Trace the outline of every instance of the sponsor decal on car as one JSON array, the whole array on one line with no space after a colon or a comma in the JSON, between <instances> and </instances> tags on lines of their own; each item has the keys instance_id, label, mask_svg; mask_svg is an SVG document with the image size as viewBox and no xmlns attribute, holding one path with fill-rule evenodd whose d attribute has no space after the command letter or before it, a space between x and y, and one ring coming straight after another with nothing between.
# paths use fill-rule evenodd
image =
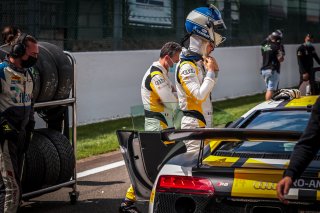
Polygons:
<instances>
[{"instance_id":1,"label":"sponsor decal on car","mask_svg":"<svg viewBox=\"0 0 320 213\"><path fill-rule=\"evenodd\" d=\"M218 181L217 186L221 186L228 187L229 185L229 183L227 182L219 182Z\"/></svg>"},{"instance_id":2,"label":"sponsor decal on car","mask_svg":"<svg viewBox=\"0 0 320 213\"><path fill-rule=\"evenodd\" d=\"M257 181L256 180L253 184L254 189L267 190L276 190L276 183L272 182Z\"/></svg>"},{"instance_id":3,"label":"sponsor decal on car","mask_svg":"<svg viewBox=\"0 0 320 213\"><path fill-rule=\"evenodd\" d=\"M296 188L305 188L316 189L320 189L320 180L318 179L298 179L293 182L293 186Z\"/></svg>"}]
</instances>

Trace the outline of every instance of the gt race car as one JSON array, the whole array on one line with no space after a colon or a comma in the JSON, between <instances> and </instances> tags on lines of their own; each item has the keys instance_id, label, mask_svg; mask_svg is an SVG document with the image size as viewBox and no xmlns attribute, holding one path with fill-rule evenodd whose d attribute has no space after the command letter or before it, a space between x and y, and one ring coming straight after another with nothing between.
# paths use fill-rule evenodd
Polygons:
<instances>
[{"instance_id":1,"label":"gt race car","mask_svg":"<svg viewBox=\"0 0 320 213\"><path fill-rule=\"evenodd\" d=\"M242 212L246 213L277 212L320 212L320 172L320 155L315 158L300 178L295 181L286 198L290 201L288 205L282 204L276 196L276 186L289 162L294 146L305 128L309 119L312 106L316 102L317 96L304 96L298 99L273 101L267 101L255 107L225 128L214 128L182 130L169 129L158 132L152 132L124 130L118 130L117 135L128 172L138 200L149 200L149 212L173 213L198 212ZM193 153L187 153L183 140L199 140L199 152Z\"/></svg>"}]
</instances>

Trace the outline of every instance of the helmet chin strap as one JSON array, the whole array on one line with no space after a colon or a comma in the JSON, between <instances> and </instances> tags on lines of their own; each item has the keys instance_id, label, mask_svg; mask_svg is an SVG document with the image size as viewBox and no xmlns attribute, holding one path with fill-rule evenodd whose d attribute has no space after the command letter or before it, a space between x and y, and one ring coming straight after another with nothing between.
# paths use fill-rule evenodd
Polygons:
<instances>
[{"instance_id":1,"label":"helmet chin strap","mask_svg":"<svg viewBox=\"0 0 320 213\"><path fill-rule=\"evenodd\" d=\"M204 56L206 53L206 42L201 38L197 36L191 36L190 39L190 44L188 49L191 51L196 53L202 56Z\"/></svg>"}]
</instances>

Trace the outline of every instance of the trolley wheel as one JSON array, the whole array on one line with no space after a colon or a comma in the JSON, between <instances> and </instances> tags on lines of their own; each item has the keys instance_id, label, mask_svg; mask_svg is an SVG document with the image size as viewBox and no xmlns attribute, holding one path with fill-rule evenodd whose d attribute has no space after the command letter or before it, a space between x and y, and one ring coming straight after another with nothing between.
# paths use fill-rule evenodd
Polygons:
<instances>
[{"instance_id":1,"label":"trolley wheel","mask_svg":"<svg viewBox=\"0 0 320 213\"><path fill-rule=\"evenodd\" d=\"M79 192L77 191L71 191L73 192L69 192L70 202L72 205L76 204L78 200L79 194Z\"/></svg>"}]
</instances>

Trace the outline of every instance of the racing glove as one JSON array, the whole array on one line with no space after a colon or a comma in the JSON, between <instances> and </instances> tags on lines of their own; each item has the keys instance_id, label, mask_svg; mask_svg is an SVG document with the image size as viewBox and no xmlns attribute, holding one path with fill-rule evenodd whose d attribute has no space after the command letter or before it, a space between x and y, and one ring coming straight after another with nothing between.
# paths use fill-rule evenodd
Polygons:
<instances>
[{"instance_id":1,"label":"racing glove","mask_svg":"<svg viewBox=\"0 0 320 213\"><path fill-rule=\"evenodd\" d=\"M291 100L295 98L300 98L301 94L299 90L297 89L281 89L279 90L273 94L272 99L276 101L279 100Z\"/></svg>"},{"instance_id":2,"label":"racing glove","mask_svg":"<svg viewBox=\"0 0 320 213\"><path fill-rule=\"evenodd\" d=\"M0 137L1 141L4 141L5 139L14 140L16 139L18 132L12 125L11 126L7 120L3 119L2 121L1 119L0 126Z\"/></svg>"}]
</instances>

